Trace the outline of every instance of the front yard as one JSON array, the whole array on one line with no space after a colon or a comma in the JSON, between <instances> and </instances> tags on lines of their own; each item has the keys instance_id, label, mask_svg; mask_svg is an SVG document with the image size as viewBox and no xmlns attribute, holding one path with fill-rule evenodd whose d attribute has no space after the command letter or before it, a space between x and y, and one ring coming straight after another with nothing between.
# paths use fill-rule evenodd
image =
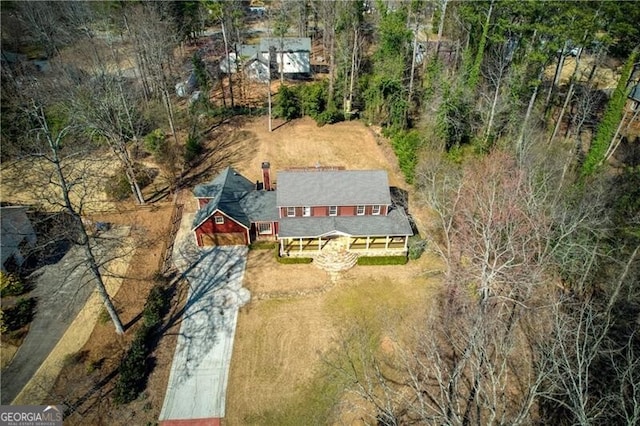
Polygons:
<instances>
[{"instance_id":1,"label":"front yard","mask_svg":"<svg viewBox=\"0 0 640 426\"><path fill-rule=\"evenodd\" d=\"M350 421L359 417L347 401L358 404L342 392L344 387L326 361L345 356L340 349L356 326L362 326L373 339L376 350L392 341L403 340L411 330L411 325L428 307L439 282L439 276L428 273L442 268L437 259L428 254L404 266L357 266L345 273L337 282L333 283L328 274L312 265L283 265L276 262L272 250L252 250L249 254L244 286L252 292L252 300L240 311L228 388L226 420L227 425L262 424L311 424L330 420Z\"/></svg>"}]
</instances>

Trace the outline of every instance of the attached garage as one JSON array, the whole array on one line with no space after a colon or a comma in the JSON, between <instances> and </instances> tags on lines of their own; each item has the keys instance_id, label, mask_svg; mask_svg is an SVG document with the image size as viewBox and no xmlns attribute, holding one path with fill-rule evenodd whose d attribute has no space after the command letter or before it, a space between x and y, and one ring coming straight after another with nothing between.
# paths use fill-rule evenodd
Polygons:
<instances>
[{"instance_id":1,"label":"attached garage","mask_svg":"<svg viewBox=\"0 0 640 426\"><path fill-rule=\"evenodd\" d=\"M203 247L216 246L239 245L249 245L248 227L232 218L220 210L216 210L195 228L195 233L198 245Z\"/></svg>"}]
</instances>

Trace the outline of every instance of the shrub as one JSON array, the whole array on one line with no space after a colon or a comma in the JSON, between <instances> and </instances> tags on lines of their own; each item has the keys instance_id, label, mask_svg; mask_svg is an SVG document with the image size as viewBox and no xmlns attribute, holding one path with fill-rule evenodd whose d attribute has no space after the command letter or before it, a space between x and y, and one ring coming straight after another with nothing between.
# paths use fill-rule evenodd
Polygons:
<instances>
[{"instance_id":1,"label":"shrub","mask_svg":"<svg viewBox=\"0 0 640 426\"><path fill-rule=\"evenodd\" d=\"M146 385L148 369L147 358L152 349L151 342L154 330L160 323L168 307L167 294L161 285L156 285L151 291L148 297L142 314L143 318L143 324L137 331L129 349L125 355L119 369L119 376L117 380L114 392L114 401L119 404L124 404L133 401L144 389Z\"/></svg>"},{"instance_id":2,"label":"shrub","mask_svg":"<svg viewBox=\"0 0 640 426\"><path fill-rule=\"evenodd\" d=\"M159 153L163 150L166 143L166 136L162 129L157 129L145 136L144 141L144 145L146 150L155 155Z\"/></svg>"},{"instance_id":3,"label":"shrub","mask_svg":"<svg viewBox=\"0 0 640 426\"><path fill-rule=\"evenodd\" d=\"M274 104L274 116L288 120L292 120L301 116L299 101L295 91L283 85L279 90L275 97Z\"/></svg>"},{"instance_id":4,"label":"shrub","mask_svg":"<svg viewBox=\"0 0 640 426\"><path fill-rule=\"evenodd\" d=\"M26 291L26 287L20 278L17 274L0 272L0 296L4 297L9 296L16 296L22 294Z\"/></svg>"},{"instance_id":5,"label":"shrub","mask_svg":"<svg viewBox=\"0 0 640 426\"><path fill-rule=\"evenodd\" d=\"M146 358L148 349L146 343L147 331L146 327L142 327L137 333L119 368L119 376L114 389L114 401L119 404L124 404L133 401L144 388L146 384L147 366Z\"/></svg>"},{"instance_id":6,"label":"shrub","mask_svg":"<svg viewBox=\"0 0 640 426\"><path fill-rule=\"evenodd\" d=\"M333 124L344 120L344 116L343 112L334 107L331 108L320 113L316 119L318 126L322 126L326 124Z\"/></svg>"},{"instance_id":7,"label":"shrub","mask_svg":"<svg viewBox=\"0 0 640 426\"><path fill-rule=\"evenodd\" d=\"M357 263L359 265L402 265L406 264L408 260L406 256L369 256L365 257L359 257Z\"/></svg>"},{"instance_id":8,"label":"shrub","mask_svg":"<svg viewBox=\"0 0 640 426\"><path fill-rule=\"evenodd\" d=\"M185 151L184 157L186 162L191 162L197 158L203 151L203 148L200 140L197 136L193 135L189 135L189 136L186 142Z\"/></svg>"},{"instance_id":9,"label":"shrub","mask_svg":"<svg viewBox=\"0 0 640 426\"><path fill-rule=\"evenodd\" d=\"M108 179L105 184L105 191L108 196L113 199L119 201L125 200L132 195L131 185L125 172L122 171ZM140 164L134 164L134 170L137 183L141 189L149 185L152 181L152 179L145 167Z\"/></svg>"},{"instance_id":10,"label":"shrub","mask_svg":"<svg viewBox=\"0 0 640 426\"><path fill-rule=\"evenodd\" d=\"M299 97L302 114L310 116L317 121L320 114L325 110L326 104L325 94L327 89L325 82L318 82L305 85L299 88Z\"/></svg>"},{"instance_id":11,"label":"shrub","mask_svg":"<svg viewBox=\"0 0 640 426\"><path fill-rule=\"evenodd\" d=\"M35 298L20 298L14 306L5 310L3 316L3 325L7 331L15 331L27 325L32 321L35 305Z\"/></svg>"},{"instance_id":12,"label":"shrub","mask_svg":"<svg viewBox=\"0 0 640 426\"><path fill-rule=\"evenodd\" d=\"M426 240L421 239L419 236L413 236L409 238L408 247L408 258L411 260L415 260L421 257L422 254L426 248L427 244Z\"/></svg>"},{"instance_id":13,"label":"shrub","mask_svg":"<svg viewBox=\"0 0 640 426\"><path fill-rule=\"evenodd\" d=\"M168 302L163 288L159 286L152 287L152 289L147 299L147 301L143 310L143 321L145 326L151 329L159 325L168 306Z\"/></svg>"},{"instance_id":14,"label":"shrub","mask_svg":"<svg viewBox=\"0 0 640 426\"><path fill-rule=\"evenodd\" d=\"M415 176L415 168L417 164L417 152L422 143L422 140L419 133L415 129L410 131L399 131L394 133L391 137L392 146L398 159L400 168L404 175L407 183L412 184Z\"/></svg>"},{"instance_id":15,"label":"shrub","mask_svg":"<svg viewBox=\"0 0 640 426\"><path fill-rule=\"evenodd\" d=\"M278 247L278 243L277 242L267 241L258 241L251 243L249 246L249 250L267 250L274 249Z\"/></svg>"}]
</instances>

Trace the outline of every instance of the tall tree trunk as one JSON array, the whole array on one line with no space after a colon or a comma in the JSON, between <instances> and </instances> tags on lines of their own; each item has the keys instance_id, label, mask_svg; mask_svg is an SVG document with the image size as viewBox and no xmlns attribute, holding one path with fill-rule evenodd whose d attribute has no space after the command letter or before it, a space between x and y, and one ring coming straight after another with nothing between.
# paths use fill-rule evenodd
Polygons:
<instances>
[{"instance_id":1,"label":"tall tree trunk","mask_svg":"<svg viewBox=\"0 0 640 426\"><path fill-rule=\"evenodd\" d=\"M502 77L502 72L497 81L491 106L489 119L484 139L485 146L487 145L490 138L494 120L495 118L495 114L498 100L501 87Z\"/></svg>"},{"instance_id":2,"label":"tall tree trunk","mask_svg":"<svg viewBox=\"0 0 640 426\"><path fill-rule=\"evenodd\" d=\"M359 34L357 26L354 30L354 40L352 56L351 67L350 79L348 101L348 107L349 119L351 116L351 112L353 109L353 99L354 91L355 77L357 69L357 58L358 52Z\"/></svg>"},{"instance_id":3,"label":"tall tree trunk","mask_svg":"<svg viewBox=\"0 0 640 426\"><path fill-rule=\"evenodd\" d=\"M469 88L474 89L478 83L483 59L484 57L484 51L486 46L493 9L495 0L491 0L490 6L487 12L486 19L484 24L482 33L474 61L471 70L469 74L468 83Z\"/></svg>"},{"instance_id":4,"label":"tall tree trunk","mask_svg":"<svg viewBox=\"0 0 640 426\"><path fill-rule=\"evenodd\" d=\"M436 58L438 58L441 45L441 42L443 31L445 19L447 6L448 4L448 0L443 0L443 2L441 14L438 29L437 39L435 53Z\"/></svg>"},{"instance_id":5,"label":"tall tree trunk","mask_svg":"<svg viewBox=\"0 0 640 426\"><path fill-rule=\"evenodd\" d=\"M559 55L558 60L556 64L556 67L553 80L548 92L545 100L544 109L545 113L547 112L549 107L553 91L558 83L561 73L564 66L565 57L565 53L568 46L568 41L565 41L562 50Z\"/></svg>"},{"instance_id":6,"label":"tall tree trunk","mask_svg":"<svg viewBox=\"0 0 640 426\"><path fill-rule=\"evenodd\" d=\"M552 134L548 141L549 145L553 140L557 134L561 125L567 107L573 95L575 87L575 82L576 78L579 68L581 56L581 50L576 57L576 63L574 71L570 79L570 86L557 121Z\"/></svg>"},{"instance_id":7,"label":"tall tree trunk","mask_svg":"<svg viewBox=\"0 0 640 426\"><path fill-rule=\"evenodd\" d=\"M411 105L413 90L414 80L416 64L417 42L417 37L419 29L419 22L416 14L415 21L415 28L413 44L412 55L412 59L410 73L410 77L408 93L407 101L408 107L405 111L406 115Z\"/></svg>"},{"instance_id":8,"label":"tall tree trunk","mask_svg":"<svg viewBox=\"0 0 640 426\"><path fill-rule=\"evenodd\" d=\"M225 51L225 60L227 61L228 79L230 95L230 100L231 108L234 108L234 100L233 91L232 74L230 64L229 51L228 42L226 32L226 28L224 20L226 19L224 13L221 18L221 26L222 32Z\"/></svg>"},{"instance_id":9,"label":"tall tree trunk","mask_svg":"<svg viewBox=\"0 0 640 426\"><path fill-rule=\"evenodd\" d=\"M329 54L329 76L328 99L328 104L333 105L334 101L335 79L335 29L332 29L331 32Z\"/></svg>"},{"instance_id":10,"label":"tall tree trunk","mask_svg":"<svg viewBox=\"0 0 640 426\"><path fill-rule=\"evenodd\" d=\"M89 238L81 218L71 202L69 191L69 185L64 174L58 151L60 146L62 133L54 139L49 129L43 110L39 108L38 115L38 119L43 128L52 157L52 162L54 166L58 181L58 184L61 189L64 203L64 208L68 214L72 217L74 224L80 234L80 244L83 249L89 270L95 281L96 288L113 323L117 334L124 334L124 329L115 307L107 291L94 254L91 247Z\"/></svg>"}]
</instances>

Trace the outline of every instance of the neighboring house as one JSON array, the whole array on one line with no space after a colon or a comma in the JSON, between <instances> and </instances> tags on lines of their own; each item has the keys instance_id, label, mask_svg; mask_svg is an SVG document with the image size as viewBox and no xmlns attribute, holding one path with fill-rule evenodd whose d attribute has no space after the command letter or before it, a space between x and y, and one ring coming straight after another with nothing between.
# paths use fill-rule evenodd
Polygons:
<instances>
[{"instance_id":1,"label":"neighboring house","mask_svg":"<svg viewBox=\"0 0 640 426\"><path fill-rule=\"evenodd\" d=\"M261 38L259 49L263 60L277 65L277 72L281 71L286 74L307 74L311 72L310 60L311 44L311 39L307 37L301 38L283 37L285 38Z\"/></svg>"},{"instance_id":2,"label":"neighboring house","mask_svg":"<svg viewBox=\"0 0 640 426\"><path fill-rule=\"evenodd\" d=\"M260 54L258 45L248 45L236 43L233 47L228 56L228 62L222 59L220 63L220 70L224 73L235 73L239 70L243 70L246 76L251 80L266 83L269 81L269 66L267 59L263 59L262 55Z\"/></svg>"},{"instance_id":3,"label":"neighboring house","mask_svg":"<svg viewBox=\"0 0 640 426\"><path fill-rule=\"evenodd\" d=\"M193 192L200 205L193 224L197 245L202 246L236 244L246 244L258 240L274 240L279 242L281 256L313 256L320 253L328 246L354 252L361 255L402 254L407 252L408 237L413 234L408 218L403 209L392 204L386 171L379 170L328 170L320 168L283 171L279 172L277 190L273 189L269 163L262 164L263 182L252 183L229 167L209 183L196 186Z\"/></svg>"},{"instance_id":4,"label":"neighboring house","mask_svg":"<svg viewBox=\"0 0 640 426\"><path fill-rule=\"evenodd\" d=\"M35 232L27 215L27 207L19 206L8 206L0 208L0 218L1 222L0 239L1 269L5 273L11 261L17 266L21 266L24 262L25 258L22 251L27 245L32 247L36 244L37 238Z\"/></svg>"}]
</instances>

